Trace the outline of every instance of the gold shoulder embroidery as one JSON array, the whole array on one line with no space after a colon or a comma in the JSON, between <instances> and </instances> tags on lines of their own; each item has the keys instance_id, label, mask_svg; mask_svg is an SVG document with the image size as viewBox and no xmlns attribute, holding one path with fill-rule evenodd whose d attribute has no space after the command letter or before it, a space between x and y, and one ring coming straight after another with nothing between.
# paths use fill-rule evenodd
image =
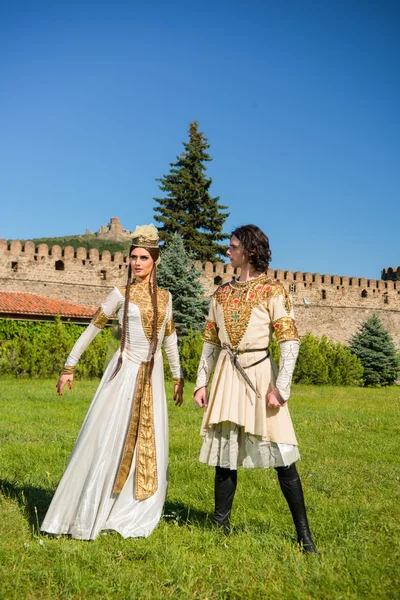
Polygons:
<instances>
[{"instance_id":1,"label":"gold shoulder embroidery","mask_svg":"<svg viewBox=\"0 0 400 600\"><path fill-rule=\"evenodd\" d=\"M207 342L217 346L221 346L220 340L218 334L219 330L217 326L216 322L215 322L207 318L204 332L202 338L204 342Z\"/></svg>"},{"instance_id":2,"label":"gold shoulder embroidery","mask_svg":"<svg viewBox=\"0 0 400 600\"><path fill-rule=\"evenodd\" d=\"M118 287L119 292L120 290L121 296L122 294L125 298L126 286L120 286L122 287Z\"/></svg>"},{"instance_id":3,"label":"gold shoulder embroidery","mask_svg":"<svg viewBox=\"0 0 400 600\"><path fill-rule=\"evenodd\" d=\"M101 308L98 308L91 321L92 324L94 325L99 329L103 329L107 323L109 319L109 317L103 312Z\"/></svg>"},{"instance_id":4,"label":"gold shoulder embroidery","mask_svg":"<svg viewBox=\"0 0 400 600\"><path fill-rule=\"evenodd\" d=\"M282 296L282 301L283 307L288 315L292 314L291 313L293 308L291 299L289 294L285 288L281 283L277 282L273 282L274 284L272 288L267 297L267 300L277 297Z\"/></svg>"},{"instance_id":5,"label":"gold shoulder embroidery","mask_svg":"<svg viewBox=\"0 0 400 600\"><path fill-rule=\"evenodd\" d=\"M176 330L174 323L174 322L172 315L166 324L164 337L167 337L173 334Z\"/></svg>"},{"instance_id":6,"label":"gold shoulder embroidery","mask_svg":"<svg viewBox=\"0 0 400 600\"><path fill-rule=\"evenodd\" d=\"M158 292L158 300L167 305L169 300L169 291L161 288L157 288Z\"/></svg>"},{"instance_id":7,"label":"gold shoulder embroidery","mask_svg":"<svg viewBox=\"0 0 400 600\"><path fill-rule=\"evenodd\" d=\"M218 287L213 294L213 296L217 299L215 300L219 303L225 299L230 289L230 283L232 282L226 282Z\"/></svg>"}]
</instances>

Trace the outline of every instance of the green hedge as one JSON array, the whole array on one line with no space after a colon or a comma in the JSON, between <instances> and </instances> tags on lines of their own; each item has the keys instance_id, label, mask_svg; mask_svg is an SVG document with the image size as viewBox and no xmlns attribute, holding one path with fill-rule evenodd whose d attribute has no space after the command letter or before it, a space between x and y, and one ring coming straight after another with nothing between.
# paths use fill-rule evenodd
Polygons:
<instances>
[{"instance_id":1,"label":"green hedge","mask_svg":"<svg viewBox=\"0 0 400 600\"><path fill-rule=\"evenodd\" d=\"M58 317L54 322L45 323L33 322L21 322L4 319L0 319L0 374L22 377L34 377L43 378L57 375L63 366L70 351L83 330L82 326L62 322ZM100 377L106 365L117 345L111 328L107 328L92 342L82 356L77 369L77 376L88 378Z\"/></svg>"},{"instance_id":2,"label":"green hedge","mask_svg":"<svg viewBox=\"0 0 400 600\"><path fill-rule=\"evenodd\" d=\"M309 333L301 338L299 354L294 373L293 380L295 383L299 383L319 385L362 385L363 368L361 362L344 344L330 340L325 336L318 338ZM277 364L279 364L279 346L274 339L270 347L272 356Z\"/></svg>"},{"instance_id":3,"label":"green hedge","mask_svg":"<svg viewBox=\"0 0 400 600\"><path fill-rule=\"evenodd\" d=\"M4 319L0 320L0 375L6 375L22 377L50 377L58 374L75 342L83 330L82 326L62 323L60 319L48 323L22 322ZM357 385L362 383L363 368L359 359L343 344L333 342L324 336L320 339L308 334L301 339L299 355L294 374L294 382L308 384ZM77 377L89 378L101 377L105 367L119 345L114 328L105 328L95 339L83 354L77 368ZM185 378L189 381L195 381L202 348L202 340L201 333L190 330L188 335L181 339L180 344L181 363ZM270 346L271 356L279 365L279 346L274 339ZM165 376L167 380L171 378L170 370L164 353Z\"/></svg>"}]
</instances>

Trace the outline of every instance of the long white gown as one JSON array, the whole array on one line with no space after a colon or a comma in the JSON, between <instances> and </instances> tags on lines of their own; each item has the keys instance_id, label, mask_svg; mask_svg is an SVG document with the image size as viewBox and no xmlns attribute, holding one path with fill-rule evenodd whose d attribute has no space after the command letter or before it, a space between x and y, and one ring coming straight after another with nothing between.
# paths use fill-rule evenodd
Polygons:
<instances>
[{"instance_id":1,"label":"long white gown","mask_svg":"<svg viewBox=\"0 0 400 600\"><path fill-rule=\"evenodd\" d=\"M110 381L110 377L118 360L119 349L110 362L98 387L78 436L65 472L60 482L41 527L43 531L53 534L70 534L74 538L85 540L95 539L101 530L115 530L125 537L146 537L151 534L160 519L167 491L168 475L168 422L161 346L164 345L174 379L181 378L177 338L172 319L172 302L170 292L158 289L159 318L158 323L158 344L152 378L157 475L158 489L153 495L143 501L135 498L136 447L128 477L119 494L113 492L115 482L131 417L137 377L141 362L149 360L150 347L149 338L152 310L147 284L132 284L128 313L128 334L122 367L116 377ZM92 322L77 341L67 361L66 366L75 366L82 353L104 325L108 317L116 314L122 324L124 296L118 288L114 288L102 305Z\"/></svg>"}]
</instances>

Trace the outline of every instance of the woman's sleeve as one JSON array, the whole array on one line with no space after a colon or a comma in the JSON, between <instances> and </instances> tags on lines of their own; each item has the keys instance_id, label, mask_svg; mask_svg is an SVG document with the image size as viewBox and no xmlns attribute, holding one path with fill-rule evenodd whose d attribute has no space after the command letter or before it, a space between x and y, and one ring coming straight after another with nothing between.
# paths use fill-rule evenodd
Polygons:
<instances>
[{"instance_id":1,"label":"woman's sleeve","mask_svg":"<svg viewBox=\"0 0 400 600\"><path fill-rule=\"evenodd\" d=\"M200 388L208 385L209 380L214 369L220 353L221 351L221 344L219 336L219 330L216 318L216 302L214 298L212 298L210 306L209 313L207 318L203 335L203 347L197 374L197 378L194 392L195 391Z\"/></svg>"},{"instance_id":2,"label":"woman's sleeve","mask_svg":"<svg viewBox=\"0 0 400 600\"><path fill-rule=\"evenodd\" d=\"M82 354L98 334L105 326L110 318L115 314L123 300L123 297L117 288L114 288L102 304L98 309L93 317L91 322L78 339L71 351L63 368L62 373L74 373L77 364Z\"/></svg>"},{"instance_id":3,"label":"woman's sleeve","mask_svg":"<svg viewBox=\"0 0 400 600\"><path fill-rule=\"evenodd\" d=\"M167 322L164 335L163 343L165 351L170 367L174 382L179 383L183 381L183 375L180 363L178 344L177 335L173 320L172 309L172 298L170 294L169 296L168 311Z\"/></svg>"},{"instance_id":4,"label":"woman's sleeve","mask_svg":"<svg viewBox=\"0 0 400 600\"><path fill-rule=\"evenodd\" d=\"M295 321L291 298L282 285L279 284L269 300L268 307L273 328L277 341L280 345L280 350L279 373L276 381L276 385L283 400L287 401L290 396L291 384L294 370L299 351L299 337Z\"/></svg>"}]
</instances>

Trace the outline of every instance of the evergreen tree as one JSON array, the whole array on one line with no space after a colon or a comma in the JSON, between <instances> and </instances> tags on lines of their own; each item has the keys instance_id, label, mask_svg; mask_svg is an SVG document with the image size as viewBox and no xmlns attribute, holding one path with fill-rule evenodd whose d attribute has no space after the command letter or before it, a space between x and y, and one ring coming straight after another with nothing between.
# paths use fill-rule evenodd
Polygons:
<instances>
[{"instance_id":1,"label":"evergreen tree","mask_svg":"<svg viewBox=\"0 0 400 600\"><path fill-rule=\"evenodd\" d=\"M359 329L350 340L350 349L360 360L364 368L364 373L363 380L365 386L384 386L393 384L398 376L400 366L395 347L390 335L381 322L375 312L361 325Z\"/></svg>"},{"instance_id":2,"label":"evergreen tree","mask_svg":"<svg viewBox=\"0 0 400 600\"><path fill-rule=\"evenodd\" d=\"M204 297L205 291L200 280L200 272L195 266L192 256L185 250L183 242L178 234L173 234L169 243L162 252L160 265L157 270L157 277L159 286L170 291L173 299L173 309L175 325L179 336L188 335L190 330L203 331L205 316L209 305L209 299Z\"/></svg>"},{"instance_id":3,"label":"evergreen tree","mask_svg":"<svg viewBox=\"0 0 400 600\"><path fill-rule=\"evenodd\" d=\"M198 131L198 122L194 121L190 123L189 136L189 141L183 144L185 149L175 162L170 164L171 168L169 173L155 180L159 182L159 188L166 196L162 198L153 198L159 204L154 209L156 222L163 224L159 229L161 240L167 243L171 240L171 236L176 232L183 240L185 249L192 252L195 259L214 262L221 256L225 254L227 247L220 243L229 237L223 233L223 225L230 213L224 212L228 207L219 204L219 197L212 197L209 192L212 182L211 178L206 177L206 163L212 160L207 151L210 146L204 134Z\"/></svg>"}]
</instances>

